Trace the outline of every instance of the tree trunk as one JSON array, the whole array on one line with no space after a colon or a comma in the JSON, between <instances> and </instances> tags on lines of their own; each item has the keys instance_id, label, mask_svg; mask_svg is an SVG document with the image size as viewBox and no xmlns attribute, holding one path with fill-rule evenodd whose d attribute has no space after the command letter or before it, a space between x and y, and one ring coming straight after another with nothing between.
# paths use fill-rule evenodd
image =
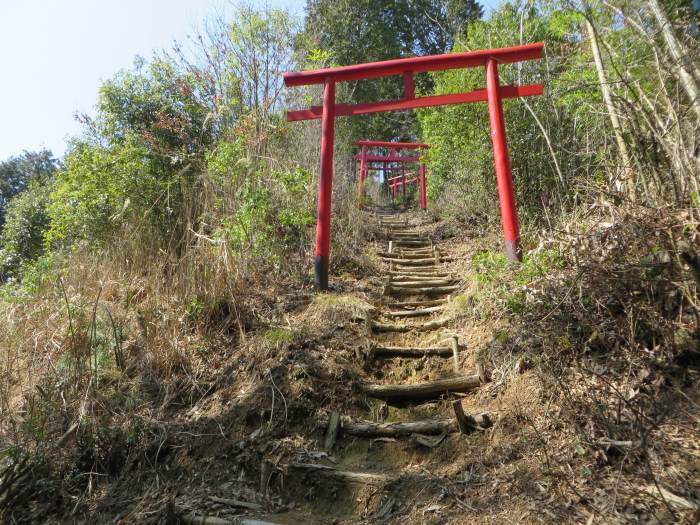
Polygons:
<instances>
[{"instance_id":1,"label":"tree trunk","mask_svg":"<svg viewBox=\"0 0 700 525\"><path fill-rule=\"evenodd\" d=\"M692 74L692 67L688 62L687 55L683 51L681 44L676 37L671 24L658 0L648 0L649 7L660 28L665 42L672 58L676 65L677 73L680 82L690 101L691 106L699 120L700 118L700 90L696 81Z\"/></svg>"},{"instance_id":2,"label":"tree trunk","mask_svg":"<svg viewBox=\"0 0 700 525\"><path fill-rule=\"evenodd\" d=\"M592 51L602 93L607 112L610 119L623 166L623 171L627 192L632 199L634 196L634 181L631 170L630 159L626 144L622 133L622 129L614 103L607 79L595 29L590 20L587 13L585 16L585 24L589 37Z\"/></svg>"}]
</instances>

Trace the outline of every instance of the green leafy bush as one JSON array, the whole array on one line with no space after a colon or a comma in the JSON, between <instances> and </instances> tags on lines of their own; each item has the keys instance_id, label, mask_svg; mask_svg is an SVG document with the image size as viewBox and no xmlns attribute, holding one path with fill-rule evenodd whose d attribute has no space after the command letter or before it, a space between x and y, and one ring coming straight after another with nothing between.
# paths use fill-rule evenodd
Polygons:
<instances>
[{"instance_id":1,"label":"green leafy bush","mask_svg":"<svg viewBox=\"0 0 700 525\"><path fill-rule=\"evenodd\" d=\"M36 180L31 182L25 190L11 200L7 208L6 220L0 236L0 272L16 278L20 275L22 267L29 262L35 260L44 253L44 235L50 223L47 209L50 201L51 185L43 181Z\"/></svg>"}]
</instances>

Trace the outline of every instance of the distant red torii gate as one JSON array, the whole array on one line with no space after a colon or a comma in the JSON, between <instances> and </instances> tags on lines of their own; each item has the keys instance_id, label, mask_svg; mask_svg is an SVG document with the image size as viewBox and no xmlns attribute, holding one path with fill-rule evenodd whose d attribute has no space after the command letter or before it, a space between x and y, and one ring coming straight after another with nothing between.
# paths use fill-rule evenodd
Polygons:
<instances>
[{"instance_id":1,"label":"distant red torii gate","mask_svg":"<svg viewBox=\"0 0 700 525\"><path fill-rule=\"evenodd\" d=\"M422 150L429 148L428 144L413 142L396 142L365 140L361 140L354 143L361 148L360 154L352 158L360 160L360 173L358 179L358 207L362 208L364 199L364 185L367 174L367 162L382 162L385 167L387 162L401 162L401 171L405 173L405 162L419 162L420 194L420 200L421 208L425 211L427 203L425 179L425 167L420 157ZM390 149L390 155L386 156L370 155L367 154L367 148L378 148ZM411 150L418 150L420 156L400 156L396 155L396 149ZM392 195L395 199L397 183L394 183L392 190ZM405 195L406 187L404 183L403 190Z\"/></svg>"},{"instance_id":2,"label":"distant red torii gate","mask_svg":"<svg viewBox=\"0 0 700 525\"><path fill-rule=\"evenodd\" d=\"M286 87L323 84L323 105L287 113L287 121L321 119L320 181L317 217L315 271L315 284L317 289L326 290L328 286L331 205L333 166L334 123L336 116L344 116L473 102L488 102L492 141L502 223L504 231L506 256L513 260L520 260L519 231L507 145L502 106L502 98L540 95L544 92L541 84L521 86L499 86L498 65L542 58L543 42L512 47L399 59L308 71L284 73L283 77ZM455 94L415 97L414 77L416 73L485 66L487 89ZM404 81L404 99L351 105L335 103L335 83L402 74Z\"/></svg>"}]
</instances>

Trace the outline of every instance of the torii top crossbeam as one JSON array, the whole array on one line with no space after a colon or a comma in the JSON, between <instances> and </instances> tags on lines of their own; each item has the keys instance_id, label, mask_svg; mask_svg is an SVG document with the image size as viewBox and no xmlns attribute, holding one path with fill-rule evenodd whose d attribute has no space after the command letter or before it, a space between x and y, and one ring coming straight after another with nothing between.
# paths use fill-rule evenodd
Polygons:
<instances>
[{"instance_id":1,"label":"torii top crossbeam","mask_svg":"<svg viewBox=\"0 0 700 525\"><path fill-rule=\"evenodd\" d=\"M336 82L366 79L395 75L399 75L409 72L413 74L423 72L485 66L489 60L494 60L500 64L511 63L542 58L543 43L530 44L510 47L418 57L413 57L315 70L298 72L290 72L283 75L285 85L289 87L318 84L322 84L329 80Z\"/></svg>"},{"instance_id":2,"label":"torii top crossbeam","mask_svg":"<svg viewBox=\"0 0 700 525\"><path fill-rule=\"evenodd\" d=\"M287 121L321 119L321 156L316 238L316 288L323 290L328 289L328 276L330 245L330 229L333 163L334 126L336 117L474 102L488 102L495 168L506 251L506 255L511 259L520 260L519 231L503 114L502 99L543 94L543 86L539 84L520 86L499 86L498 65L542 58L543 42L511 47L399 59L306 71L285 73L283 77L286 87L320 84L324 85L322 106L287 112ZM419 97L415 96L414 75L418 73L484 66L486 87L468 92ZM404 95L402 99L358 104L336 104L335 83L402 74L404 82Z\"/></svg>"}]
</instances>

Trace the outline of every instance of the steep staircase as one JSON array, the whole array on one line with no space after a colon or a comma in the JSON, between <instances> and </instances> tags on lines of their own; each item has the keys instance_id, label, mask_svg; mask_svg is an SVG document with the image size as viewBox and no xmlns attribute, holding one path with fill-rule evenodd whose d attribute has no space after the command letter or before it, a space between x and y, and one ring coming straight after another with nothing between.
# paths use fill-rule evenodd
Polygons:
<instances>
[{"instance_id":1,"label":"steep staircase","mask_svg":"<svg viewBox=\"0 0 700 525\"><path fill-rule=\"evenodd\" d=\"M485 378L478 371L468 372L462 371L463 351L456 336L439 337L449 321L450 296L460 289L459 280L447 270L445 263L451 260L430 237L419 232L419 227L391 209L375 209L375 218L384 233L386 248L376 253L382 262L384 282L381 301L374 313L367 316L366 322L372 343L370 349L361 356L368 380L358 386L368 399L368 418L358 419L332 412L327 423L324 446L330 462L300 463L292 467L332 481L328 487L332 494L338 495L338 484L344 485L355 501L365 501L375 495L382 496L372 505L365 504L363 520L374 522L394 522L410 505L418 480L429 483L432 473L405 456L406 445L411 445L425 455L434 452L449 434L469 434L492 426L488 414L466 415L462 407L461 397L479 388Z\"/></svg>"}]
</instances>

